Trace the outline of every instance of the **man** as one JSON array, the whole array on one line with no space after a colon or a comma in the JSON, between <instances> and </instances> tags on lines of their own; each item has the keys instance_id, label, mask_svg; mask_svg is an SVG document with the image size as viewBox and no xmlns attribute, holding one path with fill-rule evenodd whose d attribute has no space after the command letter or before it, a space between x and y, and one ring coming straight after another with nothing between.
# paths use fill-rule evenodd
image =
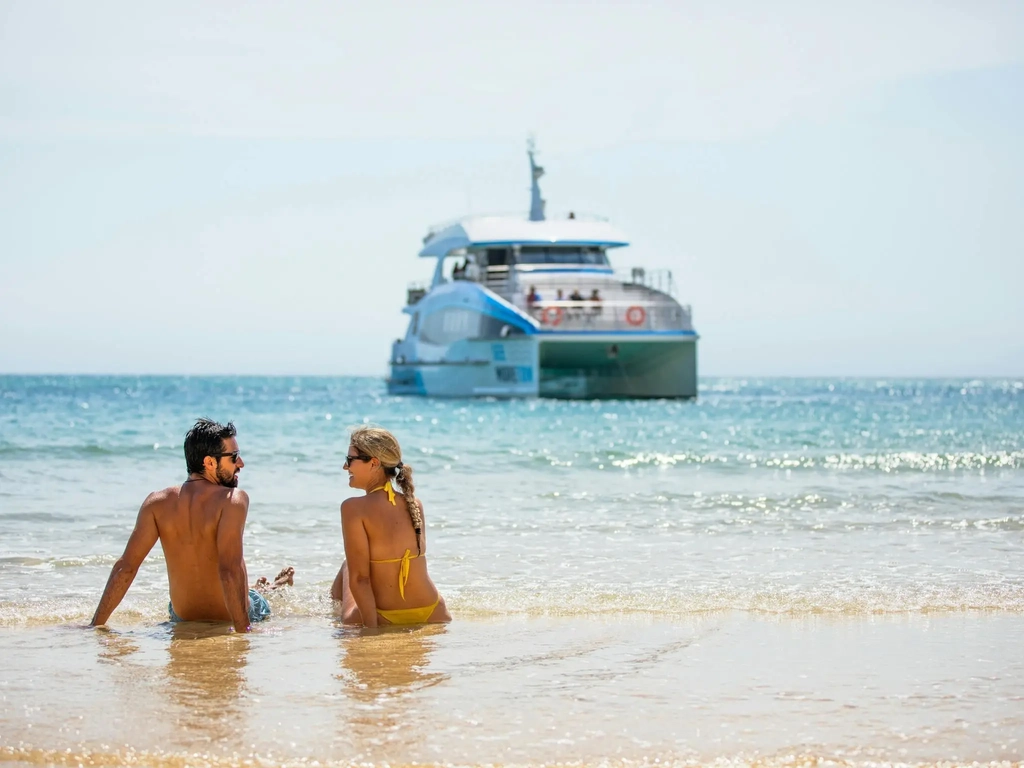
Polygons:
<instances>
[{"instance_id":1,"label":"man","mask_svg":"<svg viewBox=\"0 0 1024 768\"><path fill-rule=\"evenodd\" d=\"M271 613L267 601L258 592L249 589L242 542L249 501L248 495L238 487L238 475L244 464L239 452L234 424L222 425L207 419L199 419L185 437L184 450L189 477L183 484L151 493L144 502L123 554L114 565L90 626L103 625L122 600L142 563L158 539L165 555L170 591L169 613L172 621L189 620L229 621L237 632L248 632L251 623L265 619ZM273 588L292 583L294 569L286 568L278 575ZM256 586L267 586L267 579L260 579Z\"/></svg>"}]
</instances>

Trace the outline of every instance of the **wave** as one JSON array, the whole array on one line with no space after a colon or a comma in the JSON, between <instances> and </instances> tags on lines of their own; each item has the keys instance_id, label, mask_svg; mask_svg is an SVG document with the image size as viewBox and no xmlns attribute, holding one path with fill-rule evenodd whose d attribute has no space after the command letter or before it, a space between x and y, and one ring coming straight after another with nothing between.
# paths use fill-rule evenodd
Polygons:
<instances>
[{"instance_id":1,"label":"wave","mask_svg":"<svg viewBox=\"0 0 1024 768\"><path fill-rule=\"evenodd\" d=\"M181 446L163 446L159 443L137 444L123 444L115 446L94 444L60 444L16 445L3 442L0 446L0 458L8 460L26 459L37 462L42 455L49 461L63 461L74 459L130 458L134 460L159 452L162 447L165 452L171 447L180 454Z\"/></svg>"},{"instance_id":2,"label":"wave","mask_svg":"<svg viewBox=\"0 0 1024 768\"><path fill-rule=\"evenodd\" d=\"M727 472L763 469L796 471L805 470L876 471L883 473L1004 470L1024 470L1024 449L929 451L899 450L832 451L817 449L803 441L803 447L787 451L747 449L731 451L719 448L700 451L666 451L619 445L603 449L566 451L564 445L538 450L525 450L512 447L478 446L460 451L439 447L422 450L421 462L442 466L458 461L465 451L471 453L479 460L462 464L462 472L493 473L504 465L510 469L553 467L595 469L607 471L702 466ZM157 458L161 460L182 459L180 444L140 443L136 441L114 444L86 443L33 444L0 442L0 459L36 461L42 456L51 461ZM254 447L252 456L275 461L311 459L298 445L279 445L271 449ZM337 449L339 463L344 449ZM488 461L479 461L485 454Z\"/></svg>"},{"instance_id":3,"label":"wave","mask_svg":"<svg viewBox=\"0 0 1024 768\"><path fill-rule=\"evenodd\" d=\"M902 586L825 585L810 588L764 587L621 592L565 586L543 589L518 587L502 590L442 587L445 599L456 620L491 620L497 617L542 617L585 618L642 615L670 620L717 613L735 612L774 618L833 617L974 613L1024 613L1024 583L989 583L985 584ZM90 621L98 594L87 600L68 597L0 601L0 626L83 625ZM311 618L335 621L334 605L328 596L328 582L270 593L269 598L274 618ZM167 622L167 597L138 596L119 607L111 621L115 624L155 624Z\"/></svg>"},{"instance_id":4,"label":"wave","mask_svg":"<svg viewBox=\"0 0 1024 768\"><path fill-rule=\"evenodd\" d=\"M559 467L584 467L602 469L633 469L646 467L709 466L726 470L748 470L752 469L791 470L820 469L847 471L878 471L889 473L904 471L933 472L939 471L1001 469L1024 469L1024 450L1013 451L936 453L903 451L879 453L833 453L818 455L762 454L749 452L737 454L689 452L670 453L641 451L635 453L603 452L599 455L578 453L570 457L533 453L531 461Z\"/></svg>"},{"instance_id":5,"label":"wave","mask_svg":"<svg viewBox=\"0 0 1024 768\"><path fill-rule=\"evenodd\" d=\"M945 586L904 588L882 587L789 589L774 587L755 589L709 589L705 590L621 593L597 590L563 589L543 591L521 589L497 593L469 590L454 591L446 600L454 613L463 617L526 616L554 616L573 617L644 614L658 617L671 618L713 613L736 612L776 617L835 616L871 616L883 614L908 614L986 612L1024 613L1024 585L987 585L964 587Z\"/></svg>"},{"instance_id":6,"label":"wave","mask_svg":"<svg viewBox=\"0 0 1024 768\"><path fill-rule=\"evenodd\" d=\"M112 554L105 555L93 555L81 557L40 557L16 555L8 555L0 557L0 567L9 566L32 568L51 568L55 569L100 566L110 566L117 560L117 556ZM162 559L157 552L152 560L156 562Z\"/></svg>"}]
</instances>

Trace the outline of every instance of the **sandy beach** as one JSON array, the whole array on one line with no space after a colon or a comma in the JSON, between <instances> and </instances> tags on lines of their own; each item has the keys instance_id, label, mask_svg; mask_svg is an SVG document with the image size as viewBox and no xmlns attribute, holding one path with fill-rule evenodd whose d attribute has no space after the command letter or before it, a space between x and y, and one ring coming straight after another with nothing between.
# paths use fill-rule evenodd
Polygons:
<instances>
[{"instance_id":1,"label":"sandy beach","mask_svg":"<svg viewBox=\"0 0 1024 768\"><path fill-rule=\"evenodd\" d=\"M1024 631L1024 617L995 614L771 617L721 613L678 620L649 615L560 617L462 621L447 627L383 631L372 636L322 620L281 617L248 636L228 635L223 627L200 624L124 627L112 631L50 626L0 631L0 655L19 662L5 673L0 712L0 760L29 765L267 765L629 765L871 763L928 765L1020 760L1024 746L1024 663L1009 640Z\"/></svg>"}]
</instances>

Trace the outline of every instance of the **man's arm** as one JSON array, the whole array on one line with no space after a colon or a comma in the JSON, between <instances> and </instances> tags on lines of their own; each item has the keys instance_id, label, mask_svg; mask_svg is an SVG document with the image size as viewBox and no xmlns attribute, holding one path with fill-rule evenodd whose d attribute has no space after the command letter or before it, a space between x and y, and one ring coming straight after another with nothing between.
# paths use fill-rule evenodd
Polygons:
<instances>
[{"instance_id":1,"label":"man's arm","mask_svg":"<svg viewBox=\"0 0 1024 768\"><path fill-rule=\"evenodd\" d=\"M233 489L220 517L217 536L218 564L219 575L224 595L225 604L236 632L249 632L248 585L243 556L243 535L249 501L248 495L240 489Z\"/></svg>"},{"instance_id":2,"label":"man's arm","mask_svg":"<svg viewBox=\"0 0 1024 768\"><path fill-rule=\"evenodd\" d=\"M160 497L159 491L149 495L140 508L134 530L130 536L122 555L113 566L98 606L91 621L90 626L104 625L123 598L133 581L139 568L159 537L153 510Z\"/></svg>"},{"instance_id":3,"label":"man's arm","mask_svg":"<svg viewBox=\"0 0 1024 768\"><path fill-rule=\"evenodd\" d=\"M345 554L349 572L349 587L359 609L364 626L371 628L378 627L378 616L370 579L369 541L362 519L353 503L357 499L347 499L341 506L341 512Z\"/></svg>"}]
</instances>

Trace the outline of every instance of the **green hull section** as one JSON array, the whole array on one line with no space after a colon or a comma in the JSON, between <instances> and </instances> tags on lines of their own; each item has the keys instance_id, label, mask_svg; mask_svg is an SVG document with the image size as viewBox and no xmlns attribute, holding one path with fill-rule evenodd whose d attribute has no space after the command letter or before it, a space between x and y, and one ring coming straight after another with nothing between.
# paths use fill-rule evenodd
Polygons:
<instances>
[{"instance_id":1,"label":"green hull section","mask_svg":"<svg viewBox=\"0 0 1024 768\"><path fill-rule=\"evenodd\" d=\"M570 341L545 340L539 343L539 395L543 397L572 398L690 398L697 396L697 371L696 340L620 340L585 341L574 339Z\"/></svg>"}]
</instances>

